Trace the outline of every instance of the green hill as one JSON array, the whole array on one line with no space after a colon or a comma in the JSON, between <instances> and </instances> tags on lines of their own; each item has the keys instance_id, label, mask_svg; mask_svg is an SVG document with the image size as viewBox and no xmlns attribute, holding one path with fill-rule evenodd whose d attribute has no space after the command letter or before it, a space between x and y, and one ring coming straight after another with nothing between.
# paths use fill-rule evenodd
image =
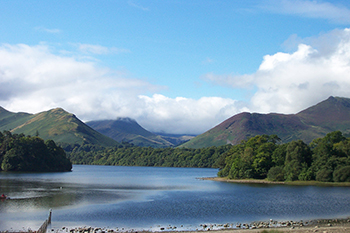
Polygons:
<instances>
[{"instance_id":1,"label":"green hill","mask_svg":"<svg viewBox=\"0 0 350 233\"><path fill-rule=\"evenodd\" d=\"M38 135L45 140L52 139L57 143L63 145L69 144L70 145L87 143L88 144L97 144L103 146L114 146L118 144L116 141L94 130L82 122L74 115L60 108L54 109L36 114L20 113L16 113L10 112L0 107L0 131L7 130L18 134L22 133L26 135L31 135L33 136Z\"/></svg>"},{"instance_id":2,"label":"green hill","mask_svg":"<svg viewBox=\"0 0 350 233\"><path fill-rule=\"evenodd\" d=\"M106 120L92 121L85 123L89 126L99 132L119 142L126 142L134 144L135 146L148 147L153 147L157 148L174 146L175 145L166 140L162 137L158 135L152 133L148 131L142 127L134 120L130 118L119 118L115 120Z\"/></svg>"},{"instance_id":3,"label":"green hill","mask_svg":"<svg viewBox=\"0 0 350 233\"><path fill-rule=\"evenodd\" d=\"M226 120L217 126L185 143L180 147L195 148L199 148L213 146L218 146L228 144L238 144L243 140L257 135L268 134L266 135L276 134L284 142L300 139L307 143L311 142L313 139L323 137L328 133L339 130L346 134L350 133L350 98L330 97L316 105L306 109L296 114L282 114L272 113L268 114L248 113L247 112L238 114Z\"/></svg>"}]
</instances>

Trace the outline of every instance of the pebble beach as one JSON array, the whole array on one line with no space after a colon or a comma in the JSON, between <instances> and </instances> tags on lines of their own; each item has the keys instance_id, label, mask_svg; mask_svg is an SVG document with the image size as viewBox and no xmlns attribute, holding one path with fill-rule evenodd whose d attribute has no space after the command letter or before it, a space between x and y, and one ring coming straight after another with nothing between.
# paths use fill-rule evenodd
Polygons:
<instances>
[{"instance_id":1,"label":"pebble beach","mask_svg":"<svg viewBox=\"0 0 350 233\"><path fill-rule=\"evenodd\" d=\"M257 233L265 233L272 232L270 233L284 232L307 233L312 233L316 232L325 233L341 233L350 232L350 217L343 219L329 219L305 221L302 220L298 221L278 221L272 220L263 222L241 223L211 224L201 224L194 230L190 230L185 226L170 226L172 225L151 227L148 229L137 229L115 228L102 228L86 227L88 226L70 228L66 227L58 228L49 228L47 232L64 233L124 233L131 232L129 233L154 232L182 232L195 233L208 231L212 231L224 233L248 233L252 232ZM9 233L10 231L3 231Z\"/></svg>"}]
</instances>

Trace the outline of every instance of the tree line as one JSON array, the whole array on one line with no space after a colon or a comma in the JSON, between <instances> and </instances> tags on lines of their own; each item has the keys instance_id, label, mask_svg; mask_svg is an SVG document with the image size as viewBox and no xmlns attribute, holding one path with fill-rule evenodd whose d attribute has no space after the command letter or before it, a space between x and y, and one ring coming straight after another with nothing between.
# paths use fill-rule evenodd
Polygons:
<instances>
[{"instance_id":1,"label":"tree line","mask_svg":"<svg viewBox=\"0 0 350 233\"><path fill-rule=\"evenodd\" d=\"M220 156L231 148L231 145L227 145L216 147L215 146L211 147L198 149L181 148L170 148L137 147L127 143L123 143L119 147L105 148L94 145L86 144L76 147L70 152L69 151L68 156L73 163L78 164L110 165L121 166L147 166L170 167L190 167L213 168L220 168L220 160L222 166L224 161L220 159Z\"/></svg>"},{"instance_id":2,"label":"tree line","mask_svg":"<svg viewBox=\"0 0 350 233\"><path fill-rule=\"evenodd\" d=\"M188 167L219 168L218 176L233 179L267 179L273 181L296 181L294 180L306 181L313 180L325 182L350 182L350 139L344 137L340 131L336 131L326 135L325 137L313 140L309 145L300 140L284 143L275 135L259 135L244 141L237 145L212 146L212 147L198 149L182 148L164 148L136 147L131 144L125 143L117 147L109 148L104 148L99 146L86 144L72 148L68 154L68 156L73 163L78 164L112 165L125 166L152 166L175 167Z\"/></svg>"},{"instance_id":3,"label":"tree line","mask_svg":"<svg viewBox=\"0 0 350 233\"><path fill-rule=\"evenodd\" d=\"M219 171L218 176L223 177L228 177L232 179L268 179L274 181L296 181L294 180L307 181L314 180L324 182L350 182L350 139L344 137L340 131L336 131L326 135L325 137L313 140L309 145L300 140L290 142L284 144L280 144L280 139L275 135L259 135L232 147L226 156L224 168Z\"/></svg>"},{"instance_id":4,"label":"tree line","mask_svg":"<svg viewBox=\"0 0 350 233\"><path fill-rule=\"evenodd\" d=\"M306 181L313 180L325 182L350 182L350 138L344 137L340 131L329 133L325 137L316 139L307 145L303 141L298 140L283 144L276 135L259 135L244 141L237 145L214 146L200 149L182 148L164 148L136 147L131 144L123 143L116 147L102 147L97 145L87 144L66 147L67 153L51 139L46 141L36 136L26 136L22 134L14 134L5 130L0 136L0 170L7 171L71 171L72 163L77 164L132 166L190 167L213 168L219 168L218 176L233 179L266 179L274 181Z\"/></svg>"},{"instance_id":5,"label":"tree line","mask_svg":"<svg viewBox=\"0 0 350 233\"><path fill-rule=\"evenodd\" d=\"M61 147L57 146L53 140L49 140L45 141L37 136L26 136L23 134L13 134L9 131L4 131L2 134L0 131L0 171L18 171L41 172L50 172L71 171L72 168L72 164L66 156L65 151Z\"/></svg>"}]
</instances>

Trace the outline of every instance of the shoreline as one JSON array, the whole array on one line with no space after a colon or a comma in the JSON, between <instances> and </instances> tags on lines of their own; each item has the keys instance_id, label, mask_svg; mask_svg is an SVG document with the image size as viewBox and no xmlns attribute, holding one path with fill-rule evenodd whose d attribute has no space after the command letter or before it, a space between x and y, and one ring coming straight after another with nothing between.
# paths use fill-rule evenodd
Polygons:
<instances>
[{"instance_id":1,"label":"shoreline","mask_svg":"<svg viewBox=\"0 0 350 233\"><path fill-rule=\"evenodd\" d=\"M321 186L342 187L350 187L350 182L329 182L309 181L271 181L267 180L251 179L230 179L226 177L204 177L200 178L197 178L203 180L208 180L222 182L234 183L249 184L263 184L282 185L286 185L311 186Z\"/></svg>"},{"instance_id":2,"label":"shoreline","mask_svg":"<svg viewBox=\"0 0 350 233\"><path fill-rule=\"evenodd\" d=\"M217 181L222 182L235 183L252 184L286 184L286 182L278 182L265 180L249 179L231 179L223 177L202 177L204 178L199 178L197 179L206 180Z\"/></svg>"},{"instance_id":3,"label":"shoreline","mask_svg":"<svg viewBox=\"0 0 350 233\"><path fill-rule=\"evenodd\" d=\"M256 221L248 223L242 223L210 224L200 224L195 230L182 227L178 227L169 225L165 226L152 227L147 229L143 228L126 228L94 227L67 227L63 226L59 227L48 227L47 231L58 233L172 233L195 233L207 231L214 231L220 233L277 233L282 232L305 233L312 233L316 232L325 233L341 233L350 232L350 216L345 218L323 219L292 221L278 221L274 220L266 221ZM34 230L28 231L23 230L19 231L7 230L5 231L0 231L0 233L18 233L35 232Z\"/></svg>"}]
</instances>

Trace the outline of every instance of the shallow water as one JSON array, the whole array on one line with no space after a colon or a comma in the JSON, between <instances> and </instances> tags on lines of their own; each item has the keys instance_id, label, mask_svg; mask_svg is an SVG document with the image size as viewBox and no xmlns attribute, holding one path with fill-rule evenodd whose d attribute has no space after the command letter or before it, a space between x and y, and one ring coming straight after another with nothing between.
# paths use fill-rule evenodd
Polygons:
<instances>
[{"instance_id":1,"label":"shallow water","mask_svg":"<svg viewBox=\"0 0 350 233\"><path fill-rule=\"evenodd\" d=\"M216 176L217 169L178 168L133 167L93 166L87 165L74 165L73 172L59 173L0 173L0 192L8 195L12 199L0 201L0 230L21 230L30 228L36 230L47 217L50 208L53 208L52 227L57 228L65 227L86 226L132 229L159 229L159 227L171 225L179 227L183 225L183 230L190 229L195 229L204 223L218 224L256 221L273 219L282 220L293 220L344 217L350 216L350 187L285 186L281 185L253 184L239 184L201 180L196 178Z\"/></svg>"}]
</instances>

